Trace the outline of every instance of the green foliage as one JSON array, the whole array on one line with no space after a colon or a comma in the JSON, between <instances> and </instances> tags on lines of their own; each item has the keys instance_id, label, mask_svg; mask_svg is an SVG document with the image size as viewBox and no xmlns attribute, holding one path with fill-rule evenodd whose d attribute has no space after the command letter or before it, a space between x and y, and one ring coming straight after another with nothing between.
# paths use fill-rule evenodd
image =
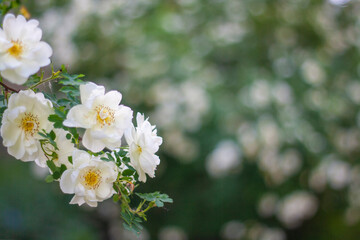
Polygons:
<instances>
[{"instance_id":1,"label":"green foliage","mask_svg":"<svg viewBox=\"0 0 360 240\"><path fill-rule=\"evenodd\" d=\"M173 199L172 199L166 194L162 194L159 192L156 192L152 193L136 193L136 195L145 200L150 202L154 202L157 207L163 207L164 205L164 203L173 203Z\"/></svg>"},{"instance_id":2,"label":"green foliage","mask_svg":"<svg viewBox=\"0 0 360 240\"><path fill-rule=\"evenodd\" d=\"M141 218L140 218L131 212L127 209L124 209L121 213L122 218L124 221L123 225L125 229L126 229L136 234L137 235L139 235L142 228L143 228L141 225L142 221Z\"/></svg>"},{"instance_id":3,"label":"green foliage","mask_svg":"<svg viewBox=\"0 0 360 240\"><path fill-rule=\"evenodd\" d=\"M5 106L1 107L0 108L0 118L2 119L4 111L8 108Z\"/></svg>"},{"instance_id":4,"label":"green foliage","mask_svg":"<svg viewBox=\"0 0 360 240\"><path fill-rule=\"evenodd\" d=\"M41 139L40 142L43 145L45 145L49 143L53 146L55 150L59 150L58 149L57 145L55 141L56 137L56 135L54 131L50 131L48 134L45 130L42 130L42 132L37 133L45 139Z\"/></svg>"},{"instance_id":5,"label":"green foliage","mask_svg":"<svg viewBox=\"0 0 360 240\"><path fill-rule=\"evenodd\" d=\"M21 2L21 0L0 0L0 19L3 16L12 9L18 8L20 6Z\"/></svg>"}]
</instances>

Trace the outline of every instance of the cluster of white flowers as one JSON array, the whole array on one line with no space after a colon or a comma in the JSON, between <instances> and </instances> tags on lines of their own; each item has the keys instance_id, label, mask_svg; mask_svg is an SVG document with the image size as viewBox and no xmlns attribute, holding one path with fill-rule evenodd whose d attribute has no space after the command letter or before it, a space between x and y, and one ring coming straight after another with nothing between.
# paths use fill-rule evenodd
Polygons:
<instances>
[{"instance_id":1,"label":"cluster of white flowers","mask_svg":"<svg viewBox=\"0 0 360 240\"><path fill-rule=\"evenodd\" d=\"M7 105L2 117L1 132L3 144L7 149L9 154L22 161L33 161L39 166L44 168L49 167L49 173L54 174L52 166L56 168L63 168L59 176L53 179L59 179L61 190L65 193L74 195L70 203L81 205L85 203L92 207L96 207L97 203L109 198L117 192L114 186L121 176L122 172L130 167L137 171L138 177L134 178L132 184L138 181L146 182L146 174L154 178L156 167L160 164L160 160L156 153L162 143L162 138L157 135L156 128L139 112L136 117L137 123L136 127L132 124L133 112L129 107L120 104L122 97L121 93L117 91L110 91L106 93L104 87L91 82L84 82L79 88L81 104L76 105L68 109L66 117L63 121L63 128L56 128L49 118L56 113L53 100L45 98L44 94L31 87L25 90L10 92L8 88L4 89ZM24 17L20 15L16 17L8 13L4 18L3 27L0 31L0 68L1 76L8 81L15 84L23 84L42 67L50 64L51 48L47 43L40 41L43 32L37 27L39 23L35 20L26 21ZM113 161L106 161L102 159L123 148L130 161L127 166ZM77 141L71 141L75 138L70 129L82 128L86 130L82 137L77 137ZM122 138L125 137L128 146L122 146ZM54 134L52 139L46 139L46 134ZM85 149L81 151L79 141Z\"/></svg>"},{"instance_id":2,"label":"cluster of white flowers","mask_svg":"<svg viewBox=\"0 0 360 240\"><path fill-rule=\"evenodd\" d=\"M1 76L2 76L11 82L18 84L22 84L26 82L29 76L39 71L39 68L50 64L50 57L52 54L52 49L48 44L40 40L42 36L42 31L38 26L39 22L35 20L26 21L24 17L20 15L16 17L11 14L7 14L4 18L3 25L3 29L0 29L0 66Z\"/></svg>"}]
</instances>

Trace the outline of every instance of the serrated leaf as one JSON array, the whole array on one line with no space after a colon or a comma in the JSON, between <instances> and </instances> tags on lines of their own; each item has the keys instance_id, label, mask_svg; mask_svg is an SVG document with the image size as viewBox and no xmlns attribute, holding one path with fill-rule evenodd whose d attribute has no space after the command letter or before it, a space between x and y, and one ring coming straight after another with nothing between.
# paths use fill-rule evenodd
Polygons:
<instances>
[{"instance_id":1,"label":"serrated leaf","mask_svg":"<svg viewBox=\"0 0 360 240\"><path fill-rule=\"evenodd\" d=\"M65 79L60 80L59 83L63 85L67 85L78 86L84 83L83 82L81 79L78 79L85 76L82 74L74 75L70 75L67 73L62 73L61 76Z\"/></svg>"},{"instance_id":2,"label":"serrated leaf","mask_svg":"<svg viewBox=\"0 0 360 240\"><path fill-rule=\"evenodd\" d=\"M115 163L115 160L111 153L107 153L107 155L110 161L114 161Z\"/></svg>"},{"instance_id":3,"label":"serrated leaf","mask_svg":"<svg viewBox=\"0 0 360 240\"><path fill-rule=\"evenodd\" d=\"M79 90L76 88L72 86L64 86L62 87L58 90L64 93L71 93L73 95L78 95L79 97Z\"/></svg>"},{"instance_id":4,"label":"serrated leaf","mask_svg":"<svg viewBox=\"0 0 360 240\"><path fill-rule=\"evenodd\" d=\"M153 193L144 193L146 194L140 193L136 193L136 195L145 200L151 202L155 202L156 206L159 207L163 207L165 202L170 203L174 202L173 201L167 194L162 194L159 192L155 192Z\"/></svg>"},{"instance_id":5,"label":"serrated leaf","mask_svg":"<svg viewBox=\"0 0 360 240\"><path fill-rule=\"evenodd\" d=\"M157 207L163 207L164 205L164 203L159 200L155 200L155 203Z\"/></svg>"}]
</instances>

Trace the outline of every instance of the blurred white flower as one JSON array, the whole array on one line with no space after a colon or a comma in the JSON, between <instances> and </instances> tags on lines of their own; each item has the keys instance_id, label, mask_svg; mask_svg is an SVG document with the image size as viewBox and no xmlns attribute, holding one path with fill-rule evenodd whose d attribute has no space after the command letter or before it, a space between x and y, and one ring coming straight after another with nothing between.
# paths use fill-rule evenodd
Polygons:
<instances>
[{"instance_id":1,"label":"blurred white flower","mask_svg":"<svg viewBox=\"0 0 360 240\"><path fill-rule=\"evenodd\" d=\"M42 31L38 26L39 22L36 20L31 20L27 21L21 14L16 17L12 14L7 14L4 18L3 25L3 29L0 29L0 67L1 75L9 81L16 84L22 84L26 82L29 76L36 73L42 67L50 64L50 57L52 54L52 49L47 43L40 41L42 36Z\"/></svg>"},{"instance_id":2,"label":"blurred white flower","mask_svg":"<svg viewBox=\"0 0 360 240\"><path fill-rule=\"evenodd\" d=\"M197 131L201 126L203 117L209 109L209 103L208 94L202 86L192 81L188 80L180 85L174 86L170 85L168 81L157 84L152 88L154 101L157 103L153 116L158 125L164 128L173 128L175 124L189 131Z\"/></svg>"},{"instance_id":3,"label":"blurred white flower","mask_svg":"<svg viewBox=\"0 0 360 240\"><path fill-rule=\"evenodd\" d=\"M226 175L232 171L237 169L241 163L241 155L240 150L237 144L230 140L224 140L219 143L211 154L207 157L206 164L206 169L211 176L216 178L221 177Z\"/></svg>"},{"instance_id":4,"label":"blurred white flower","mask_svg":"<svg viewBox=\"0 0 360 240\"><path fill-rule=\"evenodd\" d=\"M293 175L298 172L301 167L302 163L301 158L299 152L295 149L286 149L283 153L279 154L276 150L269 148L264 148L261 153L258 164L261 170L267 173L274 184L280 184Z\"/></svg>"},{"instance_id":5,"label":"blurred white flower","mask_svg":"<svg viewBox=\"0 0 360 240\"><path fill-rule=\"evenodd\" d=\"M246 228L244 224L239 221L233 220L234 221L230 221L224 224L222 227L221 233L222 239L229 240L239 240L243 238L246 232Z\"/></svg>"},{"instance_id":6,"label":"blurred white flower","mask_svg":"<svg viewBox=\"0 0 360 240\"><path fill-rule=\"evenodd\" d=\"M312 188L317 191L323 191L327 183L329 184L331 188L338 190L343 188L347 186L351 181L351 168L349 163L343 161L338 159L335 156L331 155L324 158L321 162L310 174L309 183Z\"/></svg>"},{"instance_id":7,"label":"blurred white flower","mask_svg":"<svg viewBox=\"0 0 360 240\"><path fill-rule=\"evenodd\" d=\"M261 198L258 205L258 213L263 217L269 217L273 215L275 213L278 200L278 196L274 194L270 193L266 194L264 194Z\"/></svg>"},{"instance_id":8,"label":"blurred white flower","mask_svg":"<svg viewBox=\"0 0 360 240\"><path fill-rule=\"evenodd\" d=\"M322 84L326 79L326 74L324 70L319 65L317 61L311 59L307 59L302 65L302 73L305 81L310 84L317 86Z\"/></svg>"},{"instance_id":9,"label":"blurred white flower","mask_svg":"<svg viewBox=\"0 0 360 240\"><path fill-rule=\"evenodd\" d=\"M48 120L48 116L53 113L52 102L46 99L42 93L35 93L31 90L16 92L10 96L7 109L5 110L2 121L1 131L1 135L3 139L3 145L8 148L8 153L18 159L25 161L35 161L39 166L44 167L46 166L46 159L42 152L39 141L40 137L37 133L43 129L48 132L54 127Z\"/></svg>"},{"instance_id":10,"label":"blurred white flower","mask_svg":"<svg viewBox=\"0 0 360 240\"><path fill-rule=\"evenodd\" d=\"M118 169L114 162L109 162L103 161L98 157L93 156L84 151L79 150L75 150L72 155L73 167L66 170L62 175L60 182L60 187L63 192L69 194L75 194L69 204L78 204L79 206L85 203L92 207L96 207L98 202L100 202L111 197L116 192L113 188L113 184L116 180L118 175Z\"/></svg>"},{"instance_id":11,"label":"blurred white flower","mask_svg":"<svg viewBox=\"0 0 360 240\"><path fill-rule=\"evenodd\" d=\"M139 180L146 183L146 175L147 173L150 177L154 177L156 168L160 163L160 158L154 154L158 151L159 147L162 143L162 138L157 135L156 126L152 126L149 121L144 119L144 115L138 113L136 117L137 123L137 127L132 126L132 128L129 128L125 133L126 140L129 146L129 154L131 163L138 173L139 175Z\"/></svg>"},{"instance_id":12,"label":"blurred white flower","mask_svg":"<svg viewBox=\"0 0 360 240\"><path fill-rule=\"evenodd\" d=\"M352 0L328 0L331 4L340 6L343 5L344 5L350 2Z\"/></svg>"},{"instance_id":13,"label":"blurred white flower","mask_svg":"<svg viewBox=\"0 0 360 240\"><path fill-rule=\"evenodd\" d=\"M199 152L199 145L197 141L190 137L185 135L185 133L179 129L173 129L166 131L163 136L164 138L164 150L168 153L178 158L176 159L183 163L187 163L191 162L195 160Z\"/></svg>"},{"instance_id":14,"label":"blurred white flower","mask_svg":"<svg viewBox=\"0 0 360 240\"><path fill-rule=\"evenodd\" d=\"M267 81L265 80L257 80L253 82L249 90L250 97L251 101L249 104L254 107L257 108L263 108L267 106L270 102L271 93L270 91L270 87Z\"/></svg>"},{"instance_id":15,"label":"blurred white flower","mask_svg":"<svg viewBox=\"0 0 360 240\"><path fill-rule=\"evenodd\" d=\"M286 227L291 228L295 228L301 225L303 221L312 217L316 213L318 206L318 202L315 196L308 192L302 191L297 191L285 197L285 198L279 205L277 215L279 220L284 223Z\"/></svg>"},{"instance_id":16,"label":"blurred white flower","mask_svg":"<svg viewBox=\"0 0 360 240\"><path fill-rule=\"evenodd\" d=\"M259 150L260 144L258 140L258 133L256 128L251 123L245 122L239 127L237 133L237 137L238 141L242 147L245 156L249 157L247 158L252 158L256 156L257 155Z\"/></svg>"},{"instance_id":17,"label":"blurred white flower","mask_svg":"<svg viewBox=\"0 0 360 240\"><path fill-rule=\"evenodd\" d=\"M174 226L169 226L162 229L161 230L159 234L159 240L187 240L188 238L184 230L178 227Z\"/></svg>"},{"instance_id":18,"label":"blurred white flower","mask_svg":"<svg viewBox=\"0 0 360 240\"><path fill-rule=\"evenodd\" d=\"M83 137L82 142L85 147L93 152L98 152L102 150L106 147L112 150L121 146L121 139L125 130L131 126L132 114L132 110L128 107L119 104L123 96L117 91L111 91L105 94L105 88L90 82L80 86L80 95L82 104L76 106L70 109L66 119L63 124L69 127L76 127L85 128L86 130Z\"/></svg>"},{"instance_id":19,"label":"blurred white flower","mask_svg":"<svg viewBox=\"0 0 360 240\"><path fill-rule=\"evenodd\" d=\"M284 240L286 239L286 235L285 235L284 231L279 228L264 228L259 237L258 240Z\"/></svg>"}]
</instances>

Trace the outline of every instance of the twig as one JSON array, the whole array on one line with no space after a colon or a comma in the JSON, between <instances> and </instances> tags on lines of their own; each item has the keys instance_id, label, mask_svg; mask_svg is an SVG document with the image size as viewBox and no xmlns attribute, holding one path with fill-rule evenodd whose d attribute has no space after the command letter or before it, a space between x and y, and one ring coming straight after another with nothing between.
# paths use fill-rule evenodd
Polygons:
<instances>
[{"instance_id":1,"label":"twig","mask_svg":"<svg viewBox=\"0 0 360 240\"><path fill-rule=\"evenodd\" d=\"M10 91L18 93L20 91L18 90L17 90L6 85L5 83L1 82L0 81L0 85L4 87L6 91L10 90Z\"/></svg>"}]
</instances>

